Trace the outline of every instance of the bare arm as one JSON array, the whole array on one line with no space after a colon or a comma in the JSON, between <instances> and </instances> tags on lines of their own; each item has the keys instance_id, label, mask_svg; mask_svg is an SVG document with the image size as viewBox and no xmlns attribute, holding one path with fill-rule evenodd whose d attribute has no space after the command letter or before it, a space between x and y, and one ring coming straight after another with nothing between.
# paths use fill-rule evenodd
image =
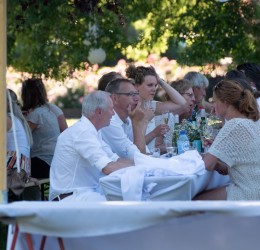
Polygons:
<instances>
[{"instance_id":1,"label":"bare arm","mask_svg":"<svg viewBox=\"0 0 260 250\"><path fill-rule=\"evenodd\" d=\"M146 144L149 144L154 138L158 137L162 137L162 135L163 135L169 131L169 126L166 124L161 124L157 126L156 126L154 130L153 130L145 136Z\"/></svg>"},{"instance_id":2,"label":"bare arm","mask_svg":"<svg viewBox=\"0 0 260 250\"><path fill-rule=\"evenodd\" d=\"M28 122L29 126L31 129L32 132L35 128L37 128L38 125L29 121Z\"/></svg>"},{"instance_id":3,"label":"bare arm","mask_svg":"<svg viewBox=\"0 0 260 250\"><path fill-rule=\"evenodd\" d=\"M133 131L133 140L135 145L137 146L141 153L146 153L146 149L145 134L148 122L150 118L150 114L147 113L150 112L154 112L152 111L145 111L141 109L141 103L138 103L137 107L132 111L129 110L129 117L131 118Z\"/></svg>"},{"instance_id":4,"label":"bare arm","mask_svg":"<svg viewBox=\"0 0 260 250\"><path fill-rule=\"evenodd\" d=\"M207 153L203 155L203 160L205 164L205 168L210 171L213 171L215 168L218 162L218 158L214 156L209 153Z\"/></svg>"},{"instance_id":5,"label":"bare arm","mask_svg":"<svg viewBox=\"0 0 260 250\"><path fill-rule=\"evenodd\" d=\"M134 166L134 161L129 159L120 158L115 162L111 162L107 164L105 168L102 169L102 172L107 175L117 170L131 166Z\"/></svg>"},{"instance_id":6,"label":"bare arm","mask_svg":"<svg viewBox=\"0 0 260 250\"><path fill-rule=\"evenodd\" d=\"M60 132L63 132L67 127L68 129L68 127L65 116L63 114L59 116L58 116L57 120L58 118L58 120Z\"/></svg>"},{"instance_id":7,"label":"bare arm","mask_svg":"<svg viewBox=\"0 0 260 250\"><path fill-rule=\"evenodd\" d=\"M170 101L160 102L157 103L155 113L157 115L159 115L166 111L176 113L184 107L185 107L186 103L186 101L182 95L177 91L173 88L167 83L161 79L159 79L159 83L160 85L165 91L169 97L170 99Z\"/></svg>"}]
</instances>

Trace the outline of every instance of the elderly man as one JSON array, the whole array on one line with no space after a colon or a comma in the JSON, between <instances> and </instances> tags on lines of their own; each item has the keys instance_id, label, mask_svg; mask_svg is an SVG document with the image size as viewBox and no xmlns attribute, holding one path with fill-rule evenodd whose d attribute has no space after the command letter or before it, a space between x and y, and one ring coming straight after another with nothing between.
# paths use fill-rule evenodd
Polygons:
<instances>
[{"instance_id":1,"label":"elderly man","mask_svg":"<svg viewBox=\"0 0 260 250\"><path fill-rule=\"evenodd\" d=\"M99 178L121 168L133 165L133 161L126 159L122 159L112 152L108 145L102 140L101 135L98 131L102 128L109 125L112 117L114 115L113 104L109 94L102 91L97 91L91 93L84 97L82 108L82 115L81 119L62 133L58 138L52 163L50 173L50 200L58 201L61 200L68 201L79 200L77 201L106 200L100 189L99 182Z\"/></svg>"},{"instance_id":2,"label":"elderly man","mask_svg":"<svg viewBox=\"0 0 260 250\"><path fill-rule=\"evenodd\" d=\"M196 72L190 71L192 72L188 72L183 78L188 80L192 83L192 87L195 98L195 102L196 106L195 108L197 112L200 106L204 107L207 113L211 113L212 112L214 108L213 105L208 102L205 101L206 93L206 88L208 87L209 83L207 78L202 74L198 72Z\"/></svg>"},{"instance_id":3,"label":"elderly man","mask_svg":"<svg viewBox=\"0 0 260 250\"><path fill-rule=\"evenodd\" d=\"M147 125L149 121L154 115L152 110L145 110L145 116L143 117L137 116L137 112L144 113L144 112L140 107L139 98L139 94L133 84L131 80L123 78L119 78L111 81L106 88L107 92L111 93L111 96L114 106L115 115L112 118L110 125L102 129L101 128L102 137L106 143L110 145L112 151L119 155L120 157L132 159L134 158L134 153L139 152L146 153L145 133Z\"/></svg>"}]
</instances>

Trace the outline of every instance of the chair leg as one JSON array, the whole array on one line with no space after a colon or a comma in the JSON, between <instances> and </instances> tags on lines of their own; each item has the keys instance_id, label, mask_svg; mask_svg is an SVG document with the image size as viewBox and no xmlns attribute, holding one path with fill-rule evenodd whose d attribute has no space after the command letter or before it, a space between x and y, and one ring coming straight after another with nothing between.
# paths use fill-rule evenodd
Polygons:
<instances>
[{"instance_id":1,"label":"chair leg","mask_svg":"<svg viewBox=\"0 0 260 250\"><path fill-rule=\"evenodd\" d=\"M29 233L25 233L25 238L28 246L28 250L33 250L33 245L32 241L31 236Z\"/></svg>"},{"instance_id":2,"label":"chair leg","mask_svg":"<svg viewBox=\"0 0 260 250\"><path fill-rule=\"evenodd\" d=\"M10 250L15 250L15 247L18 235L19 229L17 223L15 226L15 230L12 241L11 248Z\"/></svg>"},{"instance_id":3,"label":"chair leg","mask_svg":"<svg viewBox=\"0 0 260 250\"><path fill-rule=\"evenodd\" d=\"M42 236L40 247L40 250L44 250L45 243L46 239L46 236Z\"/></svg>"},{"instance_id":4,"label":"chair leg","mask_svg":"<svg viewBox=\"0 0 260 250\"><path fill-rule=\"evenodd\" d=\"M65 250L65 249L62 238L61 237L57 237L58 242L60 247L60 250Z\"/></svg>"}]
</instances>

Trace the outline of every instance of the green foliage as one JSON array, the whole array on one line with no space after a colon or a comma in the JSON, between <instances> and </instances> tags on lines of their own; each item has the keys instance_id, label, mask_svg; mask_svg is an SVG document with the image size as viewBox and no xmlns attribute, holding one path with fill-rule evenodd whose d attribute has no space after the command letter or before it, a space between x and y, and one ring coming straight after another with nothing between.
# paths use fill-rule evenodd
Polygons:
<instances>
[{"instance_id":1,"label":"green foliage","mask_svg":"<svg viewBox=\"0 0 260 250\"><path fill-rule=\"evenodd\" d=\"M250 0L246 1L238 0L233 0L223 3L213 0L116 0L8 0L8 65L24 72L29 72L37 76L44 74L47 77L64 78L72 73L76 69L84 69L88 63L88 55L90 48L102 48L106 51L107 62L115 61L122 55L131 60L143 60L151 53L159 55L163 53L169 53L169 48L174 48L178 62L188 65L204 65L208 63L217 64L220 58L231 56L236 64L247 61L260 61L260 13L259 1Z\"/></svg>"},{"instance_id":2,"label":"green foliage","mask_svg":"<svg viewBox=\"0 0 260 250\"><path fill-rule=\"evenodd\" d=\"M66 95L62 96L58 96L55 102L55 104L61 108L61 109L70 108L81 108L82 106L82 98L83 98L85 94L84 87L79 88L73 89L68 87Z\"/></svg>"}]
</instances>

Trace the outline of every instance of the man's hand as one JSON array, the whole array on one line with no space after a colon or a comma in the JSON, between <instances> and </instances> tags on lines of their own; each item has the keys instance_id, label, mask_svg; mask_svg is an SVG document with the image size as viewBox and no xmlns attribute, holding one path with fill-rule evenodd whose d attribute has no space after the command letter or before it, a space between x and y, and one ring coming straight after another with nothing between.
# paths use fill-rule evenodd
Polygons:
<instances>
[{"instance_id":1,"label":"man's hand","mask_svg":"<svg viewBox=\"0 0 260 250\"><path fill-rule=\"evenodd\" d=\"M142 109L141 106L141 102L138 102L137 106L136 107L132 112L130 105L128 108L128 112L130 119L134 122L143 122L147 124L154 116L154 111L151 109Z\"/></svg>"}]
</instances>

